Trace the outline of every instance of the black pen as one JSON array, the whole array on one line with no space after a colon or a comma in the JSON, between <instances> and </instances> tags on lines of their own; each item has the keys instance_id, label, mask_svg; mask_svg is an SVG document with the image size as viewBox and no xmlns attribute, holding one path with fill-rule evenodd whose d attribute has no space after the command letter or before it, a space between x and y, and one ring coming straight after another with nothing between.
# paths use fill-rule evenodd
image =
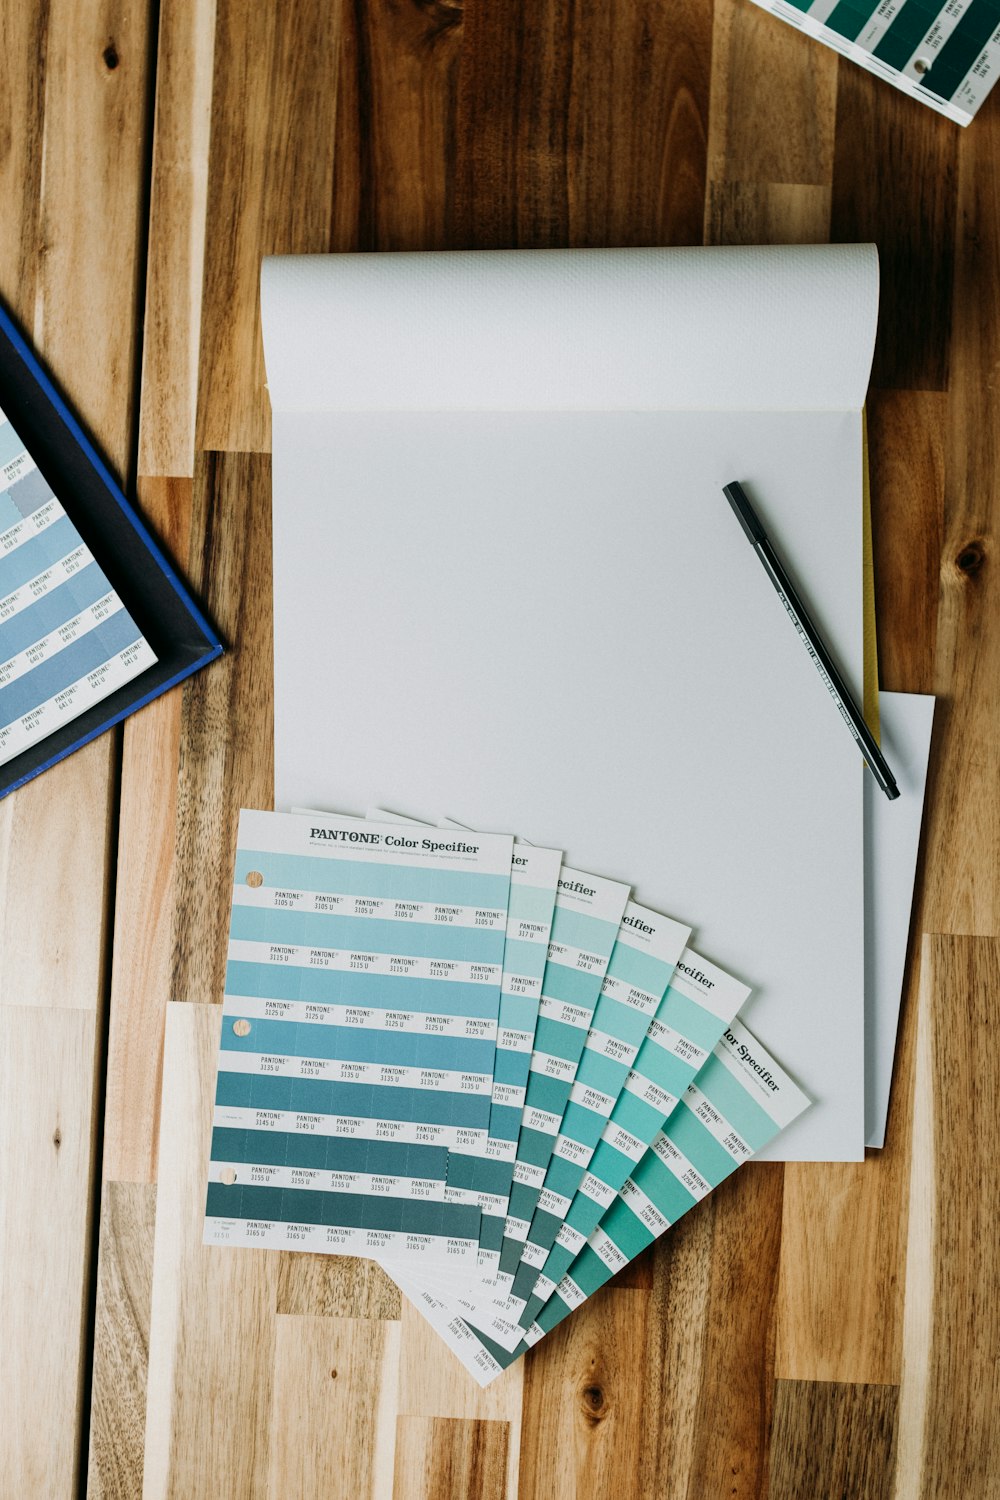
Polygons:
<instances>
[{"instance_id":1,"label":"black pen","mask_svg":"<svg viewBox=\"0 0 1000 1500\"><path fill-rule=\"evenodd\" d=\"M789 579L740 483L735 481L724 486L723 491L774 586L789 616L859 747L866 762L879 785L891 801L900 795L892 772L803 604Z\"/></svg>"}]
</instances>

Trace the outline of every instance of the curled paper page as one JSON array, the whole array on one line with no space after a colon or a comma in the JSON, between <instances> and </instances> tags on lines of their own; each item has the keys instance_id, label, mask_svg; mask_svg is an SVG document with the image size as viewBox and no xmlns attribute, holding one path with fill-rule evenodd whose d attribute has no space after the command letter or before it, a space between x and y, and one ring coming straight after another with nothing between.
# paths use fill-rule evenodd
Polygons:
<instances>
[{"instance_id":1,"label":"curled paper page","mask_svg":"<svg viewBox=\"0 0 1000 1500\"><path fill-rule=\"evenodd\" d=\"M878 254L872 245L352 254L268 258L262 271L262 313L269 395L276 411L852 410L863 404L873 352L878 294Z\"/></svg>"}]
</instances>

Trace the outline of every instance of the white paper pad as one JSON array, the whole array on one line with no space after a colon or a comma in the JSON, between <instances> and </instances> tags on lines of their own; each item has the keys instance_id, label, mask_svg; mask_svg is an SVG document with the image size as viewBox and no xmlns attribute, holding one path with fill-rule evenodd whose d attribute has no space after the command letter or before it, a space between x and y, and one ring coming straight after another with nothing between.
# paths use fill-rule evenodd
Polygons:
<instances>
[{"instance_id":1,"label":"white paper pad","mask_svg":"<svg viewBox=\"0 0 1000 1500\"><path fill-rule=\"evenodd\" d=\"M919 843L935 701L931 696L879 692L882 747L900 790L900 798L890 803L870 776L865 777L865 971L866 1007L865 1030L866 1077L865 1100L866 1146L884 1146L909 930L913 888Z\"/></svg>"},{"instance_id":2,"label":"white paper pad","mask_svg":"<svg viewBox=\"0 0 1000 1500\"><path fill-rule=\"evenodd\" d=\"M877 270L870 246L787 250L595 252L454 256L328 257L265 263L264 334L274 418L276 805L321 802L361 811L381 799L433 818L443 807L473 826L520 828L577 864L635 884L636 899L692 921L700 944L754 987L748 1022L769 1038L816 1105L784 1134L772 1153L786 1159L859 1159L864 1148L862 761L720 491L729 478L745 480L859 699L862 675L860 410L874 340ZM668 404L757 410L658 410Z\"/></svg>"}]
</instances>

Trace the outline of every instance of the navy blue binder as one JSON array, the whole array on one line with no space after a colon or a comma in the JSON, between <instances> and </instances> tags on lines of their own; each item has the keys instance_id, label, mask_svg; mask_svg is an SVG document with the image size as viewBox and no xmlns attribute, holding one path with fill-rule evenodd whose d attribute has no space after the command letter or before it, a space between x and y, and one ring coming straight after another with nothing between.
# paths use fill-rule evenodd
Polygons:
<instances>
[{"instance_id":1,"label":"navy blue binder","mask_svg":"<svg viewBox=\"0 0 1000 1500\"><path fill-rule=\"evenodd\" d=\"M0 406L19 435L43 477L156 656L156 663L0 766L0 798L179 683L221 654L224 646L171 563L129 501L9 314L0 306Z\"/></svg>"}]
</instances>

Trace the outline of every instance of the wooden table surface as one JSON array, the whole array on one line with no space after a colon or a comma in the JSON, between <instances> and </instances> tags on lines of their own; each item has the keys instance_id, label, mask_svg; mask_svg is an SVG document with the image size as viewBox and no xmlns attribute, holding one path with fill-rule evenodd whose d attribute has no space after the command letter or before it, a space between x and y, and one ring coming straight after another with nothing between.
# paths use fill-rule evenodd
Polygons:
<instances>
[{"instance_id":1,"label":"wooden table surface","mask_svg":"<svg viewBox=\"0 0 1000 1500\"><path fill-rule=\"evenodd\" d=\"M1000 1495L1000 1312L995 1272L1000 1170L1000 601L995 540L1000 501L1000 88L965 132L739 0L214 0L0 0L0 289L233 646L225 659L0 805L0 1495L5 1500L268 1497L745 1500L971 1500ZM256 294L261 254L359 249L720 243L876 240L882 254L882 314L869 409L882 686L940 695L888 1146L861 1165L747 1167L484 1394L370 1263L201 1247L200 1236L236 809L272 803L269 421Z\"/></svg>"}]
</instances>

